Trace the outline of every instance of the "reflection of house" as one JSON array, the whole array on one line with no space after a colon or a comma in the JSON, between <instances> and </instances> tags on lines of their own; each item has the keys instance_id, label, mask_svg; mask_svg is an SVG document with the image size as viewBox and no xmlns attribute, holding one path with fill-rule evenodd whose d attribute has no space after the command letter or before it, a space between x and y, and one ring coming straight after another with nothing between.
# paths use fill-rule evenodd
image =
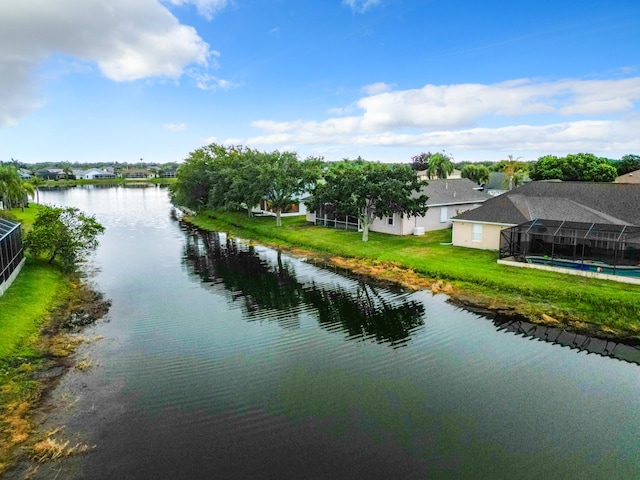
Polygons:
<instances>
[{"instance_id":1,"label":"reflection of house","mask_svg":"<svg viewBox=\"0 0 640 480\"><path fill-rule=\"evenodd\" d=\"M21 235L21 225L0 217L0 295L2 295L11 284L24 264L24 256Z\"/></svg>"},{"instance_id":2,"label":"reflection of house","mask_svg":"<svg viewBox=\"0 0 640 480\"><path fill-rule=\"evenodd\" d=\"M130 168L123 171L122 174L123 178L136 179L144 179L155 178L157 175L153 172L147 169Z\"/></svg>"},{"instance_id":3,"label":"reflection of house","mask_svg":"<svg viewBox=\"0 0 640 480\"><path fill-rule=\"evenodd\" d=\"M406 216L402 217L398 214L380 219L375 219L370 227L370 231L398 235L422 234L426 231L445 229L451 226L451 218L458 214L478 207L491 197L480 191L480 187L469 179L438 179L429 181L423 191L429 197L427 203L428 209L425 216L410 217ZM336 215L330 215L320 211L307 214L307 220L316 224L337 228L358 230L358 222L355 218Z\"/></svg>"},{"instance_id":4,"label":"reflection of house","mask_svg":"<svg viewBox=\"0 0 640 480\"><path fill-rule=\"evenodd\" d=\"M519 187L487 201L480 208L465 212L452 219L453 225L452 241L454 245L473 248L498 250L500 246L500 232L505 229L537 219L553 220L586 223L640 226L640 185L607 183L543 181L532 183Z\"/></svg>"},{"instance_id":5,"label":"reflection of house","mask_svg":"<svg viewBox=\"0 0 640 480\"><path fill-rule=\"evenodd\" d=\"M639 184L640 182L640 170L636 170L617 177L615 181L617 183L634 183Z\"/></svg>"},{"instance_id":6,"label":"reflection of house","mask_svg":"<svg viewBox=\"0 0 640 480\"><path fill-rule=\"evenodd\" d=\"M76 176L76 179L93 180L111 179L115 179L116 175L112 173L102 170L95 168L89 168L91 169L85 170L74 171L74 175Z\"/></svg>"}]
</instances>

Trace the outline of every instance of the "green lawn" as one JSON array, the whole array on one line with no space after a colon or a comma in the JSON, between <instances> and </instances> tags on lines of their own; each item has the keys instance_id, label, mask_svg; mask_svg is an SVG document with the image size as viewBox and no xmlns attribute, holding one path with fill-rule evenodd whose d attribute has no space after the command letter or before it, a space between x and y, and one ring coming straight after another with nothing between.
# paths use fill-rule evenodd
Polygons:
<instances>
[{"instance_id":1,"label":"green lawn","mask_svg":"<svg viewBox=\"0 0 640 480\"><path fill-rule=\"evenodd\" d=\"M43 261L27 257L25 265L13 283L0 299L0 361L36 356L34 346L38 339L40 330L50 311L57 305L60 300L67 297L70 289L70 280L55 265L50 265ZM31 203L31 207L24 210L15 209L11 212L23 223L23 231L29 229L35 218L37 211L37 205Z\"/></svg>"},{"instance_id":2,"label":"green lawn","mask_svg":"<svg viewBox=\"0 0 640 480\"><path fill-rule=\"evenodd\" d=\"M449 281L456 287L455 297L482 307L497 306L503 310L510 309L533 320L539 320L543 313L580 328L579 321L598 326L600 333L611 333L640 339L640 286L544 271L506 266L497 264L497 252L483 251L442 244L450 242L451 230L431 232L424 236L399 236L371 233L369 242L361 242L361 234L313 226L302 217L285 217L282 228L275 227L275 219L267 217L248 218L240 213L207 213L200 214L190 219L195 225L206 229L227 231L235 235L294 247L305 248L332 255L395 263L415 271L428 278Z\"/></svg>"}]
</instances>

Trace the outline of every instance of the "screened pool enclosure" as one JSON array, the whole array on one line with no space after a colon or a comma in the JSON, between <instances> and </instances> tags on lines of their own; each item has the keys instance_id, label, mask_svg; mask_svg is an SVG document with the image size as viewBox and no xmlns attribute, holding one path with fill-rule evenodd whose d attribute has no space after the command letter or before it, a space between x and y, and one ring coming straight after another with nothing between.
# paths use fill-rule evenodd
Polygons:
<instances>
[{"instance_id":1,"label":"screened pool enclosure","mask_svg":"<svg viewBox=\"0 0 640 480\"><path fill-rule=\"evenodd\" d=\"M19 223L16 223L0 217L0 286L5 282L9 280L12 274L20 265L24 257L21 236L21 227Z\"/></svg>"},{"instance_id":2,"label":"screened pool enclosure","mask_svg":"<svg viewBox=\"0 0 640 480\"><path fill-rule=\"evenodd\" d=\"M610 274L640 277L640 227L625 225L586 223L537 219L501 231L500 258L512 257L516 261L543 264Z\"/></svg>"}]
</instances>

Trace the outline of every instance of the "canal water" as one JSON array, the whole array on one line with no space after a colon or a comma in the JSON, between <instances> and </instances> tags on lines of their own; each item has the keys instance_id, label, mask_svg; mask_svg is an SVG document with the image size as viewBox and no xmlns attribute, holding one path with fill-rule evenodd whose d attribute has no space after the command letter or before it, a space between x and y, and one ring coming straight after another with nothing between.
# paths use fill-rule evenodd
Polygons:
<instances>
[{"instance_id":1,"label":"canal water","mask_svg":"<svg viewBox=\"0 0 640 480\"><path fill-rule=\"evenodd\" d=\"M387 289L310 264L306 260L227 236L224 232L206 234L189 230L172 217L166 188L86 187L40 193L43 203L76 206L93 215L107 228L98 250L88 265L97 288L113 301L108 318L84 332L91 340L77 354L92 367L66 375L52 394L48 428L62 427L60 437L94 446L90 453L40 467L33 478L132 479L325 479L486 478L533 479L640 478L640 367L636 363L525 335L527 329L505 328L505 324L449 304L446 295ZM603 354L617 347L604 346Z\"/></svg>"}]
</instances>

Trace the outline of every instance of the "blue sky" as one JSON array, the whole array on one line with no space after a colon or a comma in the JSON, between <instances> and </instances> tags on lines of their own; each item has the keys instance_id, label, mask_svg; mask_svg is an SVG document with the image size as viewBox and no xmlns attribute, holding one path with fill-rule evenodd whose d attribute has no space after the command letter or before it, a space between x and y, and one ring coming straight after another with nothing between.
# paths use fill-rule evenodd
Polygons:
<instances>
[{"instance_id":1,"label":"blue sky","mask_svg":"<svg viewBox=\"0 0 640 480\"><path fill-rule=\"evenodd\" d=\"M421 152L445 151L457 161L501 160L510 155L532 161L543 155L588 152L611 158L640 151L640 3L636 0L564 0L528 2L498 1L321 0L3 0L0 4L0 160L92 162L182 161L192 150L212 142L247 146L261 150L294 150L303 158L313 155L335 160L360 156L371 161L406 162Z\"/></svg>"}]
</instances>

